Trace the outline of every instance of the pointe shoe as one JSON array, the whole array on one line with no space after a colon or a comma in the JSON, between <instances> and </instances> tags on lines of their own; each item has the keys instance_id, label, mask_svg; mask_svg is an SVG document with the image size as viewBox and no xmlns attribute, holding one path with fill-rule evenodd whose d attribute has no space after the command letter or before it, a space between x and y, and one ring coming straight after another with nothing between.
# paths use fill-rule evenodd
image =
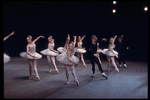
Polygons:
<instances>
[{"instance_id":1,"label":"pointe shoe","mask_svg":"<svg viewBox=\"0 0 150 100\"><path fill-rule=\"evenodd\" d=\"M59 74L59 70L57 69L54 70Z\"/></svg>"},{"instance_id":2,"label":"pointe shoe","mask_svg":"<svg viewBox=\"0 0 150 100\"><path fill-rule=\"evenodd\" d=\"M79 83L77 79L75 79L74 82L76 82L77 86L79 86Z\"/></svg>"},{"instance_id":3,"label":"pointe shoe","mask_svg":"<svg viewBox=\"0 0 150 100\"><path fill-rule=\"evenodd\" d=\"M38 76L35 77L39 80L37 81L40 81L40 77Z\"/></svg>"},{"instance_id":4,"label":"pointe shoe","mask_svg":"<svg viewBox=\"0 0 150 100\"><path fill-rule=\"evenodd\" d=\"M50 73L52 71L50 70L47 72Z\"/></svg>"},{"instance_id":5,"label":"pointe shoe","mask_svg":"<svg viewBox=\"0 0 150 100\"><path fill-rule=\"evenodd\" d=\"M31 75L29 78L30 79L32 79Z\"/></svg>"},{"instance_id":6,"label":"pointe shoe","mask_svg":"<svg viewBox=\"0 0 150 100\"><path fill-rule=\"evenodd\" d=\"M71 84L70 83L70 82L66 82L65 85Z\"/></svg>"},{"instance_id":7,"label":"pointe shoe","mask_svg":"<svg viewBox=\"0 0 150 100\"><path fill-rule=\"evenodd\" d=\"M87 67L86 64L82 64L86 67Z\"/></svg>"},{"instance_id":8,"label":"pointe shoe","mask_svg":"<svg viewBox=\"0 0 150 100\"><path fill-rule=\"evenodd\" d=\"M119 69L118 68L114 70L118 71L116 72L119 72Z\"/></svg>"}]
</instances>

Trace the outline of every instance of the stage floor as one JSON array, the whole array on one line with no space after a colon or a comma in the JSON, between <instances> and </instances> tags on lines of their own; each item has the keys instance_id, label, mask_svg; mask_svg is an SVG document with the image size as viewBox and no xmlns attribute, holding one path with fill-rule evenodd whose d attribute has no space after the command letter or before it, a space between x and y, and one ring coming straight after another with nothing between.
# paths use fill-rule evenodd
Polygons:
<instances>
[{"instance_id":1,"label":"stage floor","mask_svg":"<svg viewBox=\"0 0 150 100\"><path fill-rule=\"evenodd\" d=\"M54 69L54 66L52 66L52 72L48 73L49 68L48 67L48 63L46 57L44 57L41 59L37 61L38 70L40 78L40 81L37 81L35 77L34 78L30 80L28 79L29 75L29 71L28 62L27 60L20 57L15 57L17 58L11 58L11 59L8 63L4 64L4 98L14 98L18 99L27 98L33 99L31 98L44 98L42 99L55 98L61 99L70 98L92 98L101 98L99 99L106 98L108 99L121 98L141 99L148 98L148 62L143 62L127 61L126 63L128 67L127 70L125 67L119 68L120 72L116 72L114 67L112 66L111 65L111 70L109 73L107 70L107 62L102 60L102 65L104 70L108 77L107 81L104 77L102 77L100 72L96 64L96 76L93 78L91 78L92 72L92 68L90 62L91 61L86 60L87 65L86 69L81 62L81 60L79 67L76 67L76 71L78 79L81 85L77 86L71 73L72 72L69 72L70 76L70 83L69 85L65 85L66 79L64 66L58 62L56 62L56 64L58 68L60 73L58 75ZM35 76L34 69L33 71L33 76ZM118 61L117 64L118 66Z\"/></svg>"}]
</instances>

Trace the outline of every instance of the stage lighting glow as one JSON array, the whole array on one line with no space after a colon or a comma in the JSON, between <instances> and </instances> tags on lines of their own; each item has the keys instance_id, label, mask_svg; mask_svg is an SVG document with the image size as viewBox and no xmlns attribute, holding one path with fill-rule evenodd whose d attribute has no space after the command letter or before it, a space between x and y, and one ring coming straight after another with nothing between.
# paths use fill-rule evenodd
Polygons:
<instances>
[{"instance_id":1,"label":"stage lighting glow","mask_svg":"<svg viewBox=\"0 0 150 100\"><path fill-rule=\"evenodd\" d=\"M144 11L147 11L148 9L148 7L144 7Z\"/></svg>"},{"instance_id":2,"label":"stage lighting glow","mask_svg":"<svg viewBox=\"0 0 150 100\"><path fill-rule=\"evenodd\" d=\"M116 1L113 1L113 4L116 4Z\"/></svg>"},{"instance_id":3,"label":"stage lighting glow","mask_svg":"<svg viewBox=\"0 0 150 100\"><path fill-rule=\"evenodd\" d=\"M115 13L116 13L116 9L113 9L112 12Z\"/></svg>"}]
</instances>

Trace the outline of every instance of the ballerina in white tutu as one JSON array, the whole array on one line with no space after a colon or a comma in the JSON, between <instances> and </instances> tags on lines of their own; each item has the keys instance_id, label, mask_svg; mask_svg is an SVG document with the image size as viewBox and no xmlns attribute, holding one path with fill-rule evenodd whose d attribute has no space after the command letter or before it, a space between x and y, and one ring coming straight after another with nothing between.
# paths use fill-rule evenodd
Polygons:
<instances>
[{"instance_id":1,"label":"ballerina in white tutu","mask_svg":"<svg viewBox=\"0 0 150 100\"><path fill-rule=\"evenodd\" d=\"M111 60L113 65L114 65L116 71L119 72L119 69L118 69L116 64L115 61L114 57L118 58L118 52L114 50L115 46L114 43L117 36L117 35L113 38L112 36L109 41L110 43L108 47L108 49L104 49L103 48L102 53L106 55L108 60L108 71L110 71L110 60Z\"/></svg>"},{"instance_id":2,"label":"ballerina in white tutu","mask_svg":"<svg viewBox=\"0 0 150 100\"><path fill-rule=\"evenodd\" d=\"M3 57L4 63L6 63L10 61L10 56L9 56L5 53L4 52ZM13 32L4 38L3 41L7 40L9 37L15 34L14 30Z\"/></svg>"},{"instance_id":3,"label":"ballerina in white tutu","mask_svg":"<svg viewBox=\"0 0 150 100\"><path fill-rule=\"evenodd\" d=\"M28 59L29 67L29 72L30 74L29 79L32 79L32 65L33 65L36 76L36 77L39 81L40 79L37 69L37 59L38 59L42 58L42 54L41 56L40 54L36 52L36 47L35 42L40 38L46 38L44 36L40 36L36 38L36 39L32 41L32 36L30 35L28 35L27 38L26 37L28 43L26 48L26 52L21 52L20 55L22 57Z\"/></svg>"},{"instance_id":4,"label":"ballerina in white tutu","mask_svg":"<svg viewBox=\"0 0 150 100\"><path fill-rule=\"evenodd\" d=\"M78 57L74 56L75 52L76 52L75 47L76 40L76 36L74 36L74 42L69 43L67 47L68 47L67 50L67 52L61 54L56 57L56 58L60 63L64 64L66 70L66 74L67 82L65 83L66 85L70 83L69 74L69 68L71 68L71 70L72 74L75 79L74 82L76 82L77 85L79 85L79 82L76 75L75 68L74 66L78 66L79 64L78 65L79 60Z\"/></svg>"},{"instance_id":5,"label":"ballerina in white tutu","mask_svg":"<svg viewBox=\"0 0 150 100\"><path fill-rule=\"evenodd\" d=\"M86 52L85 48L82 48L82 41L85 37L85 34L81 39L81 36L78 36L78 40L77 45L78 47L76 53L77 51L78 58L82 57L81 58L81 59L83 63L83 64L86 68L86 65L83 57L83 53L87 53Z\"/></svg>"},{"instance_id":6,"label":"ballerina in white tutu","mask_svg":"<svg viewBox=\"0 0 150 100\"><path fill-rule=\"evenodd\" d=\"M51 71L51 59L52 61L52 62L54 66L57 73L59 73L59 71L56 65L55 60L55 56L56 56L60 53L58 51L54 50L55 42L54 44L54 40L51 35L50 37L49 35L48 39L49 43L48 44L48 48L44 50L41 51L41 55L42 54L47 56L47 58L49 65L49 74Z\"/></svg>"}]
</instances>

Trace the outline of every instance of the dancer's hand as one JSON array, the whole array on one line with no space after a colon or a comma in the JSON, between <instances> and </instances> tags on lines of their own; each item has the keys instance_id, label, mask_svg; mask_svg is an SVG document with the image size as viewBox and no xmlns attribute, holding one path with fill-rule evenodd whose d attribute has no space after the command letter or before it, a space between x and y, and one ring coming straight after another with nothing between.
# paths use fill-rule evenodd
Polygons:
<instances>
[{"instance_id":1,"label":"dancer's hand","mask_svg":"<svg viewBox=\"0 0 150 100\"><path fill-rule=\"evenodd\" d=\"M98 54L94 54L95 57L99 57L99 55Z\"/></svg>"},{"instance_id":2,"label":"dancer's hand","mask_svg":"<svg viewBox=\"0 0 150 100\"><path fill-rule=\"evenodd\" d=\"M79 63L76 63L75 66L79 66Z\"/></svg>"},{"instance_id":3,"label":"dancer's hand","mask_svg":"<svg viewBox=\"0 0 150 100\"><path fill-rule=\"evenodd\" d=\"M73 36L75 38L78 36Z\"/></svg>"},{"instance_id":4,"label":"dancer's hand","mask_svg":"<svg viewBox=\"0 0 150 100\"><path fill-rule=\"evenodd\" d=\"M36 56L32 55L33 58L36 58L34 57Z\"/></svg>"},{"instance_id":5,"label":"dancer's hand","mask_svg":"<svg viewBox=\"0 0 150 100\"><path fill-rule=\"evenodd\" d=\"M15 34L14 30L10 35L14 35Z\"/></svg>"},{"instance_id":6,"label":"dancer's hand","mask_svg":"<svg viewBox=\"0 0 150 100\"><path fill-rule=\"evenodd\" d=\"M57 51L55 52L59 54L59 51Z\"/></svg>"},{"instance_id":7,"label":"dancer's hand","mask_svg":"<svg viewBox=\"0 0 150 100\"><path fill-rule=\"evenodd\" d=\"M128 50L129 48L130 47L125 48Z\"/></svg>"},{"instance_id":8,"label":"dancer's hand","mask_svg":"<svg viewBox=\"0 0 150 100\"><path fill-rule=\"evenodd\" d=\"M40 37L42 38L46 38L45 37L41 35Z\"/></svg>"},{"instance_id":9,"label":"dancer's hand","mask_svg":"<svg viewBox=\"0 0 150 100\"><path fill-rule=\"evenodd\" d=\"M117 58L119 58L117 54L116 57Z\"/></svg>"},{"instance_id":10,"label":"dancer's hand","mask_svg":"<svg viewBox=\"0 0 150 100\"><path fill-rule=\"evenodd\" d=\"M114 38L118 37L117 36L116 34Z\"/></svg>"},{"instance_id":11,"label":"dancer's hand","mask_svg":"<svg viewBox=\"0 0 150 100\"><path fill-rule=\"evenodd\" d=\"M107 41L107 39L106 38L102 38L102 41Z\"/></svg>"}]
</instances>

